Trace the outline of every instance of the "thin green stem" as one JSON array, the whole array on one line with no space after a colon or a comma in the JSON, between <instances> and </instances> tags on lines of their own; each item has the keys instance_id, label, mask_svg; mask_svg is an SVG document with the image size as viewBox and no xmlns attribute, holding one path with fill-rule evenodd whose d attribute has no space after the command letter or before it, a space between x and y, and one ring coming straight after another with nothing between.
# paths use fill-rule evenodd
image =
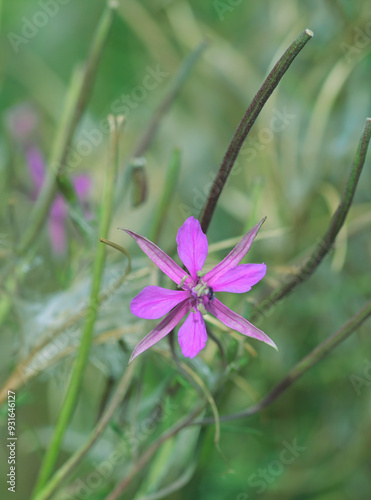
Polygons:
<instances>
[{"instance_id":1,"label":"thin green stem","mask_svg":"<svg viewBox=\"0 0 371 500\"><path fill-rule=\"evenodd\" d=\"M146 159L142 157L133 159L131 163L128 171L128 175L130 175L130 183L132 186L132 196L131 205L136 208L145 202L147 198L148 194L148 183L146 171Z\"/></svg>"},{"instance_id":2,"label":"thin green stem","mask_svg":"<svg viewBox=\"0 0 371 500\"><path fill-rule=\"evenodd\" d=\"M76 405L84 374L92 341L94 326L97 315L99 304L99 294L103 272L106 252L104 245L99 245L97 249L93 270L93 277L89 304L85 321L82 332L81 341L73 369L70 382L67 391L49 448L47 450L40 470L35 492L40 492L50 476L52 472L57 459L64 434L72 416ZM105 238L107 236L112 213L112 202L118 164L118 148L119 126L122 122L122 116L116 120L112 117L110 117L112 132L111 154L106 179L100 221L100 234Z\"/></svg>"},{"instance_id":3,"label":"thin green stem","mask_svg":"<svg viewBox=\"0 0 371 500\"><path fill-rule=\"evenodd\" d=\"M368 147L371 137L371 118L367 118L366 122L349 175L340 203L332 218L329 226L325 234L317 245L312 254L304 263L297 272L289 277L280 287L272 291L252 312L250 319L254 322L268 311L275 304L292 291L298 285L306 280L312 275L323 259L331 249L350 209L361 173L365 162Z\"/></svg>"},{"instance_id":4,"label":"thin green stem","mask_svg":"<svg viewBox=\"0 0 371 500\"><path fill-rule=\"evenodd\" d=\"M86 443L78 450L74 454L68 461L63 464L40 492L36 495L35 500L46 500L50 498L52 494L56 491L59 485L74 471L77 466L92 447L109 423L113 415L117 408L121 403L130 385L133 373L134 364L131 364L126 370L107 408L94 429Z\"/></svg>"},{"instance_id":5,"label":"thin green stem","mask_svg":"<svg viewBox=\"0 0 371 500\"><path fill-rule=\"evenodd\" d=\"M30 218L30 223L19 245L18 254L23 255L34 242L48 215L52 203L58 188L57 179L66 173L69 148L77 125L85 109L89 99L99 63L112 22L114 9L118 6L112 2L107 7L102 15L100 22L95 33L85 67L74 72L68 92L61 122L57 132L51 156L47 177Z\"/></svg>"},{"instance_id":6,"label":"thin green stem","mask_svg":"<svg viewBox=\"0 0 371 500\"><path fill-rule=\"evenodd\" d=\"M202 230L206 233L210 223L220 195L235 162L243 143L260 112L270 96L296 57L312 37L314 32L306 29L290 46L276 64L255 96L242 119L238 127L226 152L218 173L211 188L209 195L201 211L200 216Z\"/></svg>"},{"instance_id":7,"label":"thin green stem","mask_svg":"<svg viewBox=\"0 0 371 500\"><path fill-rule=\"evenodd\" d=\"M212 330L206 324L206 329L208 337L213 341L214 341L217 346L221 356L224 371L225 370L226 370L228 366L228 363L225 351L222 343L219 338L215 335L214 334Z\"/></svg>"},{"instance_id":8,"label":"thin green stem","mask_svg":"<svg viewBox=\"0 0 371 500\"><path fill-rule=\"evenodd\" d=\"M267 395L255 405L240 412L233 414L221 416L219 421L228 421L246 418L261 411L272 403L296 381L328 354L339 344L349 337L353 333L371 316L371 301L369 301L358 313L339 330L314 349L295 366ZM200 420L189 425L203 425L215 423L215 419L213 417Z\"/></svg>"},{"instance_id":9,"label":"thin green stem","mask_svg":"<svg viewBox=\"0 0 371 500\"><path fill-rule=\"evenodd\" d=\"M109 240L102 238L100 238L100 242L101 242L117 250L122 253L127 257L129 261L128 272L130 271L131 267L131 257L129 253L125 248L118 244Z\"/></svg>"}]
</instances>

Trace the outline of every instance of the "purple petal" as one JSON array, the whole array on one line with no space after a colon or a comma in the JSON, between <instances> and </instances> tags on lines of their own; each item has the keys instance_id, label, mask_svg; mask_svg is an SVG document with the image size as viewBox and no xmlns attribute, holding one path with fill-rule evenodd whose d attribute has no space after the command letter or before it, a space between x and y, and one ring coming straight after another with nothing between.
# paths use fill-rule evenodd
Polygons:
<instances>
[{"instance_id":1,"label":"purple petal","mask_svg":"<svg viewBox=\"0 0 371 500\"><path fill-rule=\"evenodd\" d=\"M266 274L266 264L241 264L230 270L220 277L217 282L213 284L213 291L217 293L219 291L237 293L244 293L250 290L252 286L261 280Z\"/></svg>"},{"instance_id":2,"label":"purple petal","mask_svg":"<svg viewBox=\"0 0 371 500\"><path fill-rule=\"evenodd\" d=\"M180 228L179 228L176 239L178 247L178 253L181 260L188 270L195 283L197 279L197 271L201 270L205 262L208 251L208 243L206 235L202 231L200 223L193 216L188 218Z\"/></svg>"},{"instance_id":3,"label":"purple petal","mask_svg":"<svg viewBox=\"0 0 371 500\"><path fill-rule=\"evenodd\" d=\"M67 245L66 240L66 232L65 223L64 219L56 218L51 216L48 223L49 229L49 234L52 247L54 253L58 255L62 255L65 253Z\"/></svg>"},{"instance_id":4,"label":"purple petal","mask_svg":"<svg viewBox=\"0 0 371 500\"><path fill-rule=\"evenodd\" d=\"M50 239L54 253L60 255L65 253L67 245L66 240L66 231L65 222L67 215L67 208L63 198L59 193L54 201L51 207L48 225L49 227L49 233Z\"/></svg>"},{"instance_id":5,"label":"purple petal","mask_svg":"<svg viewBox=\"0 0 371 500\"><path fill-rule=\"evenodd\" d=\"M169 277L177 284L179 285L185 276L190 280L188 274L170 257L162 250L156 245L146 238L132 231L122 228L125 232L134 238L138 245L147 256Z\"/></svg>"},{"instance_id":6,"label":"purple petal","mask_svg":"<svg viewBox=\"0 0 371 500\"><path fill-rule=\"evenodd\" d=\"M89 209L87 201L89 191L91 190L92 184L91 178L87 175L81 174L83 175L78 175L73 178L73 183L77 196L82 207L85 218L89 220L93 219L93 213Z\"/></svg>"},{"instance_id":7,"label":"purple petal","mask_svg":"<svg viewBox=\"0 0 371 500\"><path fill-rule=\"evenodd\" d=\"M196 312L191 312L179 330L178 335L178 339L182 352L185 357L193 358L205 347L207 340L207 335L205 323L201 313L197 310Z\"/></svg>"},{"instance_id":8,"label":"purple petal","mask_svg":"<svg viewBox=\"0 0 371 500\"><path fill-rule=\"evenodd\" d=\"M56 219L58 219L65 220L67 216L68 212L67 206L62 195L58 194L55 199L51 207L50 212L52 217Z\"/></svg>"},{"instance_id":9,"label":"purple petal","mask_svg":"<svg viewBox=\"0 0 371 500\"><path fill-rule=\"evenodd\" d=\"M190 310L190 305L188 300L185 300L179 304L152 330L143 340L138 343L133 352L129 361L129 363L135 359L139 355L159 341L168 334L185 315Z\"/></svg>"},{"instance_id":10,"label":"purple petal","mask_svg":"<svg viewBox=\"0 0 371 500\"><path fill-rule=\"evenodd\" d=\"M151 319L157 319L165 315L175 306L186 299L189 295L187 291L179 291L165 289L157 286L147 286L131 301L130 308L132 313L140 318Z\"/></svg>"},{"instance_id":11,"label":"purple petal","mask_svg":"<svg viewBox=\"0 0 371 500\"><path fill-rule=\"evenodd\" d=\"M212 288L224 274L231 269L235 268L237 265L248 252L256 235L262 224L265 220L265 217L255 226L249 231L226 257L203 277L203 281L208 283Z\"/></svg>"},{"instance_id":12,"label":"purple petal","mask_svg":"<svg viewBox=\"0 0 371 500\"><path fill-rule=\"evenodd\" d=\"M35 146L28 146L25 151L26 158L28 167L36 189L36 195L38 195L42 187L44 181L45 175L45 163L42 155L40 150Z\"/></svg>"},{"instance_id":13,"label":"purple petal","mask_svg":"<svg viewBox=\"0 0 371 500\"><path fill-rule=\"evenodd\" d=\"M268 344L277 349L276 344L263 332L250 323L244 318L228 308L217 299L216 298L205 305L205 309L230 328L250 337L255 338Z\"/></svg>"},{"instance_id":14,"label":"purple petal","mask_svg":"<svg viewBox=\"0 0 371 500\"><path fill-rule=\"evenodd\" d=\"M83 175L78 175L73 178L73 184L77 195L80 201L81 202L85 200L91 188L92 182L91 183L91 178L87 175L81 174Z\"/></svg>"}]
</instances>

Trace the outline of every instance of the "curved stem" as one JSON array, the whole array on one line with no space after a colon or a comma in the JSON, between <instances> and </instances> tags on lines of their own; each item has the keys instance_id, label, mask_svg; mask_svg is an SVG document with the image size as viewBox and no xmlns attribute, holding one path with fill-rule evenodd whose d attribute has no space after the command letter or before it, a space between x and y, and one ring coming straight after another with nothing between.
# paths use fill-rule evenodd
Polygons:
<instances>
[{"instance_id":1,"label":"curved stem","mask_svg":"<svg viewBox=\"0 0 371 500\"><path fill-rule=\"evenodd\" d=\"M200 214L201 226L204 233L206 233L218 201L220 195L235 162L242 145L255 121L267 100L273 92L293 61L313 35L313 31L305 30L290 46L276 64L255 96L242 119L238 127L226 152L219 170L204 206Z\"/></svg>"},{"instance_id":2,"label":"curved stem","mask_svg":"<svg viewBox=\"0 0 371 500\"><path fill-rule=\"evenodd\" d=\"M218 419L222 422L246 418L257 413L271 404L297 380L307 372L312 367L333 350L336 346L342 342L358 329L371 315L371 301L369 301L358 313L339 330L315 348L294 367L266 396L255 405L240 412L222 416ZM213 417L191 423L190 425L203 425L216 423Z\"/></svg>"},{"instance_id":3,"label":"curved stem","mask_svg":"<svg viewBox=\"0 0 371 500\"><path fill-rule=\"evenodd\" d=\"M371 137L371 118L367 118L366 122L350 172L345 189L338 207L332 218L328 229L317 245L312 254L304 263L300 268L298 272L290 276L279 288L275 290L259 304L253 310L250 317L251 321L255 321L276 303L293 290L296 286L309 278L314 272L323 259L331 249L338 233L343 225L352 203L355 191L365 162L367 151Z\"/></svg>"}]
</instances>

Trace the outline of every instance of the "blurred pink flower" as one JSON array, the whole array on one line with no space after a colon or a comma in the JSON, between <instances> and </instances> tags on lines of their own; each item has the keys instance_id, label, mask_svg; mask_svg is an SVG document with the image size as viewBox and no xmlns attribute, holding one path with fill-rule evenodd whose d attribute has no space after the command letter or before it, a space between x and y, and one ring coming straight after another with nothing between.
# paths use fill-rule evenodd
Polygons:
<instances>
[{"instance_id":1,"label":"blurred pink flower","mask_svg":"<svg viewBox=\"0 0 371 500\"><path fill-rule=\"evenodd\" d=\"M220 263L204 275L200 274L208 253L208 242L198 220L190 216L178 230L177 243L179 257L189 272L189 275L170 257L153 243L144 237L129 230L123 229L132 237L147 256L169 277L176 283L178 290L170 290L155 286L146 286L132 301L130 307L133 314L141 318L154 319L167 315L135 348L129 362L163 338L174 328L185 315L189 314L178 333L178 339L183 355L192 359L206 346L207 334L203 314L211 313L228 327L250 337L260 340L276 348L275 344L268 336L245 319L227 307L214 296L215 292L245 293L266 275L266 264L238 264L247 253L263 221L252 228Z\"/></svg>"},{"instance_id":2,"label":"blurred pink flower","mask_svg":"<svg viewBox=\"0 0 371 500\"><path fill-rule=\"evenodd\" d=\"M42 154L35 142L34 136L38 121L36 112L29 104L25 103L15 107L8 113L7 120L8 127L14 139L21 145L27 164L34 186L34 191L32 197L35 201L40 194L46 175L45 162ZM63 255L66 251L67 246L66 227L66 223L68 215L68 208L66 202L61 194L57 194L50 209L48 224L49 236L53 252L58 255ZM87 175L77 175L72 180L77 196L84 209L85 216L91 219L91 213L84 207L91 187L91 178Z\"/></svg>"},{"instance_id":3,"label":"blurred pink flower","mask_svg":"<svg viewBox=\"0 0 371 500\"><path fill-rule=\"evenodd\" d=\"M67 246L66 227L66 223L68 215L68 207L65 200L61 194L57 194L51 206L49 216L48 225L50 241L53 251L56 255L63 255L66 251ZM25 153L28 165L35 187L34 198L37 199L45 178L45 167L41 153L36 146L31 146L25 148ZM79 200L80 204L84 207L89 192L91 188L91 180L89 176L81 174L72 178L72 182ZM91 218L90 212L85 209L84 211L87 218Z\"/></svg>"}]
</instances>

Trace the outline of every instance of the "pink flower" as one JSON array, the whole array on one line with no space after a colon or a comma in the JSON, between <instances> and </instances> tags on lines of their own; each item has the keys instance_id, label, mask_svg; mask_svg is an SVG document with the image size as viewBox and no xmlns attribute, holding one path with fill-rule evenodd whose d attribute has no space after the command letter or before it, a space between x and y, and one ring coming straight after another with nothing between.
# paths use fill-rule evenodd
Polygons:
<instances>
[{"instance_id":1,"label":"pink flower","mask_svg":"<svg viewBox=\"0 0 371 500\"><path fill-rule=\"evenodd\" d=\"M57 255L64 255L67 248L67 231L68 207L62 195L57 194L51 206L49 215L48 224L49 236L53 252ZM39 149L35 145L31 145L25 148L25 154L29 170L35 186L35 190L33 196L34 200L38 197L45 179L46 175L43 157ZM84 210L85 217L90 220L91 216L89 211L85 209L84 205L91 187L91 180L88 175L83 174L72 177L72 182L76 192L77 197Z\"/></svg>"},{"instance_id":2,"label":"pink flower","mask_svg":"<svg viewBox=\"0 0 371 500\"><path fill-rule=\"evenodd\" d=\"M178 290L170 290L155 286L146 286L132 301L130 307L133 314L141 318L150 319L157 319L167 314L163 320L135 347L129 362L163 338L189 313L178 333L179 343L184 356L193 358L206 346L207 334L203 315L210 313L230 328L250 337L255 338L277 348L274 342L263 332L227 307L215 297L215 292L245 293L266 275L266 264L238 264L247 253L264 219L250 230L224 259L210 271L203 275L201 271L206 259L208 251L207 237L202 231L199 221L190 216L179 229L177 236L177 246L179 257L189 272L189 275L170 257L152 242L137 233L124 229L137 243L144 253L169 277L176 283Z\"/></svg>"},{"instance_id":3,"label":"pink flower","mask_svg":"<svg viewBox=\"0 0 371 500\"><path fill-rule=\"evenodd\" d=\"M29 104L25 103L12 108L9 113L7 119L7 125L12 135L21 146L23 151L32 180L34 184L34 191L32 195L33 200L37 199L39 195L46 177L45 160L33 137L35 134L38 124L38 118L36 112ZM51 206L48 221L49 238L53 251L56 255L62 255L66 253L67 245L67 230L66 225L68 217L68 207L62 195L57 194ZM92 218L91 213L87 210L85 206L89 191L91 190L91 180L89 176L83 174L75 176L72 180L79 201L83 208L86 219Z\"/></svg>"}]
</instances>

